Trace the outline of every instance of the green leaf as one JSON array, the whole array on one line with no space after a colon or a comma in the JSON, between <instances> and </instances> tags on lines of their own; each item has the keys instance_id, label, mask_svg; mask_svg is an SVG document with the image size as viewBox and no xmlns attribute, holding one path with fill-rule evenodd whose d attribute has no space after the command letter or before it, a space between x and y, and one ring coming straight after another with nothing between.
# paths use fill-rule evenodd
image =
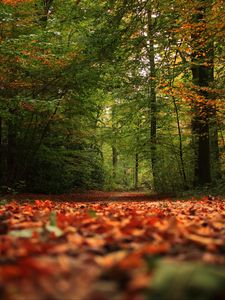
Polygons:
<instances>
[{"instance_id":1,"label":"green leaf","mask_svg":"<svg viewBox=\"0 0 225 300\"><path fill-rule=\"evenodd\" d=\"M4 199L0 200L0 206L3 206L7 204L8 202L8 200L7 199Z\"/></svg>"},{"instance_id":2,"label":"green leaf","mask_svg":"<svg viewBox=\"0 0 225 300\"><path fill-rule=\"evenodd\" d=\"M88 213L90 217L95 218L97 217L97 213L93 210L92 209L88 210Z\"/></svg>"},{"instance_id":3,"label":"green leaf","mask_svg":"<svg viewBox=\"0 0 225 300\"><path fill-rule=\"evenodd\" d=\"M57 228L57 216L56 211L52 211L50 214L50 226L56 226Z\"/></svg>"},{"instance_id":4,"label":"green leaf","mask_svg":"<svg viewBox=\"0 0 225 300\"><path fill-rule=\"evenodd\" d=\"M34 229L36 230L32 229L24 229L22 230L15 230L11 231L8 233L10 236L23 238L30 238L32 237L34 232L38 230Z\"/></svg>"},{"instance_id":5,"label":"green leaf","mask_svg":"<svg viewBox=\"0 0 225 300\"><path fill-rule=\"evenodd\" d=\"M57 226L47 225L45 226L47 227L45 227L47 231L52 233L53 232L57 238L58 237L59 237L63 235L63 231L59 228Z\"/></svg>"},{"instance_id":6,"label":"green leaf","mask_svg":"<svg viewBox=\"0 0 225 300\"><path fill-rule=\"evenodd\" d=\"M147 299L156 300L181 300L179 299L186 300L209 300L222 299L225 294L225 269L221 267L217 266L209 266L199 263L184 263L182 262L176 263L160 260L162 261L158 262L151 282L151 288Z\"/></svg>"}]
</instances>

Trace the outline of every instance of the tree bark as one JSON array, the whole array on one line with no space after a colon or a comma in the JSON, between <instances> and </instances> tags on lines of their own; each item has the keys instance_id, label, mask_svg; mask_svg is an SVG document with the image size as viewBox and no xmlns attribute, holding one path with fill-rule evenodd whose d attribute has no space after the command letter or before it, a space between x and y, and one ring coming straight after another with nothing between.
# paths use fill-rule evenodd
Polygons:
<instances>
[{"instance_id":1,"label":"tree bark","mask_svg":"<svg viewBox=\"0 0 225 300\"><path fill-rule=\"evenodd\" d=\"M181 170L181 174L183 179L183 185L184 189L187 189L187 181L185 169L183 153L183 148L182 137L181 128L180 124L179 113L175 97L172 97L174 106L175 114L176 114L177 128L179 139L179 154Z\"/></svg>"},{"instance_id":2,"label":"tree bark","mask_svg":"<svg viewBox=\"0 0 225 300\"><path fill-rule=\"evenodd\" d=\"M116 176L117 171L116 173L117 168L118 158L118 153L116 148L113 144L112 149L112 157L113 173L114 180Z\"/></svg>"},{"instance_id":3,"label":"tree bark","mask_svg":"<svg viewBox=\"0 0 225 300\"><path fill-rule=\"evenodd\" d=\"M216 106L214 106L212 110L212 114L210 124L210 132L211 142L210 147L211 145L211 151L212 155L211 158L212 164L212 168L213 180L215 180L215 181L221 178L221 174L220 155L219 147L218 130L218 123L217 119Z\"/></svg>"},{"instance_id":4,"label":"tree bark","mask_svg":"<svg viewBox=\"0 0 225 300\"><path fill-rule=\"evenodd\" d=\"M134 188L137 189L138 189L139 177L138 179L139 175L139 155L137 152L135 155L135 166L134 181Z\"/></svg>"},{"instance_id":5,"label":"tree bark","mask_svg":"<svg viewBox=\"0 0 225 300\"><path fill-rule=\"evenodd\" d=\"M0 116L0 185L4 184L3 183L3 171L4 173L3 168L3 153L2 138L2 119Z\"/></svg>"},{"instance_id":6,"label":"tree bark","mask_svg":"<svg viewBox=\"0 0 225 300\"><path fill-rule=\"evenodd\" d=\"M16 133L15 127L12 120L9 120L8 125L8 135L7 154L7 185L10 186L14 183L16 175Z\"/></svg>"},{"instance_id":7,"label":"tree bark","mask_svg":"<svg viewBox=\"0 0 225 300\"><path fill-rule=\"evenodd\" d=\"M192 131L196 145L194 144L196 156L194 172L195 177L194 182L195 186L201 186L210 183L212 179L211 176L210 141L209 132L209 127L211 110L211 106L209 103L210 96L209 89L210 85L213 81L213 44L207 40L206 23L205 19L206 15L206 6L204 1L200 1L200 5L198 9L198 13L193 16L193 25L194 31L192 35L192 80L198 95L193 102L193 108L194 116L192 122Z\"/></svg>"},{"instance_id":8,"label":"tree bark","mask_svg":"<svg viewBox=\"0 0 225 300\"><path fill-rule=\"evenodd\" d=\"M157 128L157 118L156 85L156 70L155 61L154 38L153 30L152 17L152 13L150 8L148 8L147 13L147 22L148 26L147 37L147 42L148 56L150 68L149 77L149 96L150 118L150 141L151 159L151 163L153 179L153 184L155 188L156 189L157 189L156 166L157 159L156 154L156 150Z\"/></svg>"},{"instance_id":9,"label":"tree bark","mask_svg":"<svg viewBox=\"0 0 225 300\"><path fill-rule=\"evenodd\" d=\"M112 159L113 175L113 180L115 181L117 173L118 154L118 153L116 145L116 134L115 117L115 108L113 105L112 110L112 128L113 136L112 153Z\"/></svg>"}]
</instances>

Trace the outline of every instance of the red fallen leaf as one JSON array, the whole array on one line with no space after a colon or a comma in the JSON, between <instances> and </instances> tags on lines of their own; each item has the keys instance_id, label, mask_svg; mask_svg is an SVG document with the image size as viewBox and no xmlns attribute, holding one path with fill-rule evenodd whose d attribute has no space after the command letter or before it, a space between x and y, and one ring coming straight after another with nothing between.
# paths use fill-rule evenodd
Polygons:
<instances>
[{"instance_id":1,"label":"red fallen leaf","mask_svg":"<svg viewBox=\"0 0 225 300\"><path fill-rule=\"evenodd\" d=\"M105 240L101 238L97 238L95 237L91 238L87 237L86 239L85 237L85 244L89 245L87 246L93 246L91 247L98 248L104 246L106 242L105 241Z\"/></svg>"},{"instance_id":2,"label":"red fallen leaf","mask_svg":"<svg viewBox=\"0 0 225 300\"><path fill-rule=\"evenodd\" d=\"M46 264L45 265L41 264L39 260L36 260L32 258L25 258L19 260L16 265L5 265L1 266L1 270L0 274L3 279L7 281L8 280L14 279L22 277L27 277L32 276L43 275L43 274L48 276L49 275L54 274L54 270L53 266Z\"/></svg>"},{"instance_id":3,"label":"red fallen leaf","mask_svg":"<svg viewBox=\"0 0 225 300\"><path fill-rule=\"evenodd\" d=\"M185 238L189 240L193 241L201 245L208 246L223 246L225 245L225 241L220 239L218 239L207 237L199 236L201 235L187 233L186 235L185 233Z\"/></svg>"},{"instance_id":4,"label":"red fallen leaf","mask_svg":"<svg viewBox=\"0 0 225 300\"><path fill-rule=\"evenodd\" d=\"M159 217L151 216L152 217L147 217L145 221L143 222L147 225L154 225L160 221Z\"/></svg>"},{"instance_id":5,"label":"red fallen leaf","mask_svg":"<svg viewBox=\"0 0 225 300\"><path fill-rule=\"evenodd\" d=\"M74 231L70 232L67 235L67 240L70 242L75 243L79 243L77 244L83 243L83 242L85 239L86 238L79 233L76 232L78 231L72 232Z\"/></svg>"},{"instance_id":6,"label":"red fallen leaf","mask_svg":"<svg viewBox=\"0 0 225 300\"><path fill-rule=\"evenodd\" d=\"M133 237L144 237L145 233L145 230L143 229L136 229L130 228L132 229L126 228L125 232L123 228L123 231L121 231L127 235L129 234Z\"/></svg>"},{"instance_id":7,"label":"red fallen leaf","mask_svg":"<svg viewBox=\"0 0 225 300\"><path fill-rule=\"evenodd\" d=\"M120 269L127 270L137 268L139 268L143 263L142 257L142 253L140 252L135 252L128 255L123 259L120 261L118 265Z\"/></svg>"},{"instance_id":8,"label":"red fallen leaf","mask_svg":"<svg viewBox=\"0 0 225 300\"><path fill-rule=\"evenodd\" d=\"M75 215L63 213L59 212L58 214L57 212L57 223L58 227L62 228L63 229L70 225L73 225L71 224L75 223L76 217Z\"/></svg>"},{"instance_id":9,"label":"red fallen leaf","mask_svg":"<svg viewBox=\"0 0 225 300\"><path fill-rule=\"evenodd\" d=\"M131 228L129 229L136 228L143 228L143 224L142 223L143 219L139 218L133 218L128 222L130 223L126 224L126 228Z\"/></svg>"},{"instance_id":10,"label":"red fallen leaf","mask_svg":"<svg viewBox=\"0 0 225 300\"><path fill-rule=\"evenodd\" d=\"M18 266L12 265L3 265L2 267L1 265L0 276L2 279L7 281L8 280L14 278L18 278L22 276L22 271Z\"/></svg>"},{"instance_id":11,"label":"red fallen leaf","mask_svg":"<svg viewBox=\"0 0 225 300\"><path fill-rule=\"evenodd\" d=\"M142 254L164 254L168 252L171 248L171 245L167 242L168 243L164 243L153 245L155 244L150 244L145 246L139 250Z\"/></svg>"},{"instance_id":12,"label":"red fallen leaf","mask_svg":"<svg viewBox=\"0 0 225 300\"><path fill-rule=\"evenodd\" d=\"M111 253L101 257L102 256L97 256L95 259L96 262L101 266L107 268L111 267L123 259L127 256L127 252L123 250L121 251L119 251Z\"/></svg>"},{"instance_id":13,"label":"red fallen leaf","mask_svg":"<svg viewBox=\"0 0 225 300\"><path fill-rule=\"evenodd\" d=\"M34 211L33 212L33 207L30 205L26 205L24 206L23 207L23 212L24 214L33 215Z\"/></svg>"},{"instance_id":14,"label":"red fallen leaf","mask_svg":"<svg viewBox=\"0 0 225 300\"><path fill-rule=\"evenodd\" d=\"M18 266L21 268L26 270L27 269L33 272L33 271L37 272L41 274L49 275L54 274L55 271L54 266L53 264L49 262L47 258L43 259L42 260L30 257L26 258L24 258L20 260L19 259ZM29 274L29 271L28 272Z\"/></svg>"},{"instance_id":15,"label":"red fallen leaf","mask_svg":"<svg viewBox=\"0 0 225 300\"><path fill-rule=\"evenodd\" d=\"M217 221L219 222L215 221L214 221L211 225L215 230L220 231L225 229L225 221L224 223L222 222Z\"/></svg>"},{"instance_id":16,"label":"red fallen leaf","mask_svg":"<svg viewBox=\"0 0 225 300\"><path fill-rule=\"evenodd\" d=\"M43 208L45 207L46 208L52 208L54 207L54 203L50 200L44 200L46 201L40 200L35 200L35 206Z\"/></svg>"},{"instance_id":17,"label":"red fallen leaf","mask_svg":"<svg viewBox=\"0 0 225 300\"><path fill-rule=\"evenodd\" d=\"M16 229L20 229L33 228L37 228L43 226L43 223L40 221L35 221L37 222L31 221L27 221L23 222L17 222L13 224L11 224L10 228L14 230Z\"/></svg>"},{"instance_id":18,"label":"red fallen leaf","mask_svg":"<svg viewBox=\"0 0 225 300\"><path fill-rule=\"evenodd\" d=\"M119 262L119 267L125 270L130 269L136 268L140 267L143 263L143 256L147 254L152 254L152 255L156 254L160 254L167 253L168 251L171 247L169 243L165 243L161 244L155 245L152 244L143 246L142 248L131 254L130 254L124 258L124 259Z\"/></svg>"},{"instance_id":19,"label":"red fallen leaf","mask_svg":"<svg viewBox=\"0 0 225 300\"><path fill-rule=\"evenodd\" d=\"M63 243L65 244L58 244L54 245L51 249L49 249L48 253L53 254L63 254L69 251L70 249L70 245L67 243Z\"/></svg>"},{"instance_id":20,"label":"red fallen leaf","mask_svg":"<svg viewBox=\"0 0 225 300\"><path fill-rule=\"evenodd\" d=\"M42 207L43 206L43 202L40 200L35 200L35 205L38 207Z\"/></svg>"},{"instance_id":21,"label":"red fallen leaf","mask_svg":"<svg viewBox=\"0 0 225 300\"><path fill-rule=\"evenodd\" d=\"M146 289L149 285L150 280L151 276L149 274L143 273L145 274L139 274L133 277L129 283L127 290L129 293L133 294L138 292L138 291Z\"/></svg>"}]
</instances>

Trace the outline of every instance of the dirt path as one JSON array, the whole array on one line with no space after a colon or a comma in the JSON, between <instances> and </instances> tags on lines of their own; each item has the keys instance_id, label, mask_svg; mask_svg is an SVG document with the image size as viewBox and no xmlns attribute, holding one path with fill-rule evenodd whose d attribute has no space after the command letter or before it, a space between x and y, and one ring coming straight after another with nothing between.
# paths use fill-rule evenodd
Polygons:
<instances>
[{"instance_id":1,"label":"dirt path","mask_svg":"<svg viewBox=\"0 0 225 300\"><path fill-rule=\"evenodd\" d=\"M114 192L92 191L87 191L89 192L75 193L57 195L51 194L52 195L40 194L22 194L12 195L0 196L0 200L6 199L9 200L16 200L23 201L40 199L45 199L61 201L89 202L106 201L144 201L153 201L167 199L172 197L175 195L167 194L161 194L142 192Z\"/></svg>"}]
</instances>

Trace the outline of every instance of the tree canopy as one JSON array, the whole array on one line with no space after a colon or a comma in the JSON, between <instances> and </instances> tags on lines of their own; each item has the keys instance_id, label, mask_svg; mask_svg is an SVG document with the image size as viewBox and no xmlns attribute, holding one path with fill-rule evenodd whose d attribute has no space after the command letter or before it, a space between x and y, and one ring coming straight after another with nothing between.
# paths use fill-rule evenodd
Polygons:
<instances>
[{"instance_id":1,"label":"tree canopy","mask_svg":"<svg viewBox=\"0 0 225 300\"><path fill-rule=\"evenodd\" d=\"M222 188L225 176L224 157L224 77L224 4L222 0L193 0L189 1L177 0L121 0L101 1L79 0L75 1L43 0L2 0L0 4L1 26L0 36L1 40L0 55L2 63L0 68L1 80L0 113L0 183L2 191L28 190L33 192L60 193L75 189L121 189L125 190L143 188L164 192L190 189L194 187L216 186Z\"/></svg>"}]
</instances>

